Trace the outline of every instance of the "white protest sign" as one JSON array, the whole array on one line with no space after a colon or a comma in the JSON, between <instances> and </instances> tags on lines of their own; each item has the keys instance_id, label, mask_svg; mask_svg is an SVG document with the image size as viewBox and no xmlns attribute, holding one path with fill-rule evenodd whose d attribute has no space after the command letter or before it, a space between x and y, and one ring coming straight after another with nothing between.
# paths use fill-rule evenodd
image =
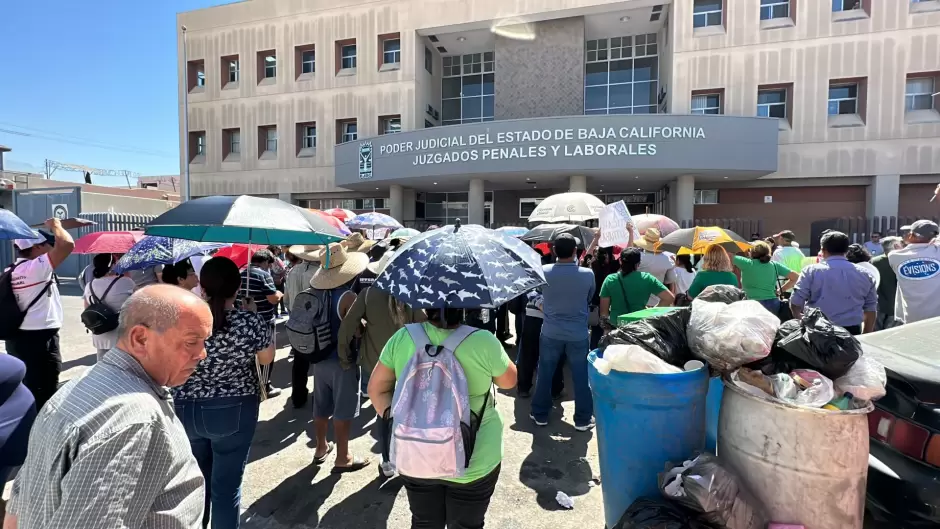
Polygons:
<instances>
[{"instance_id":1,"label":"white protest sign","mask_svg":"<svg viewBox=\"0 0 940 529\"><path fill-rule=\"evenodd\" d=\"M601 237L599 242L599 246L604 248L616 245L625 245L629 243L630 235L626 227L627 223L632 222L632 217L625 203L622 200L614 203L609 204L602 209L599 215L599 225L601 232ZM634 226L634 240L639 239L639 234Z\"/></svg>"}]
</instances>

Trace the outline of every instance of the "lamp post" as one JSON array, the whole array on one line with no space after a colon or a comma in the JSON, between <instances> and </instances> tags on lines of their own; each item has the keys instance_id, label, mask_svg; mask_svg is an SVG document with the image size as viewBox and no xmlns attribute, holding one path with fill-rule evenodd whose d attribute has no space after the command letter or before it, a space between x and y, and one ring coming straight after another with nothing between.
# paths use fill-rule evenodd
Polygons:
<instances>
[{"instance_id":1,"label":"lamp post","mask_svg":"<svg viewBox=\"0 0 940 529\"><path fill-rule=\"evenodd\" d=\"M190 164L189 153L190 149L189 142L188 111L188 92L189 88L188 81L188 73L187 34L187 28L184 24L180 26L182 34L183 64L183 129L184 173L183 195L182 200L187 202L191 197L190 172Z\"/></svg>"}]
</instances>

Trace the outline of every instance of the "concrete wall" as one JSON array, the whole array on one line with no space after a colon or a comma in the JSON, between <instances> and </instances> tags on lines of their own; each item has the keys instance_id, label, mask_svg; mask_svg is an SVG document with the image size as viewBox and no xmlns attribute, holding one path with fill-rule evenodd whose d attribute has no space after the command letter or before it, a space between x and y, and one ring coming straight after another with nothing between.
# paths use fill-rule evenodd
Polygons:
<instances>
[{"instance_id":1,"label":"concrete wall","mask_svg":"<svg viewBox=\"0 0 940 529\"><path fill-rule=\"evenodd\" d=\"M584 17L574 17L534 23L536 37L532 40L513 39L500 36L496 37L495 120L575 115L583 114L584 107Z\"/></svg>"},{"instance_id":2,"label":"concrete wall","mask_svg":"<svg viewBox=\"0 0 940 529\"><path fill-rule=\"evenodd\" d=\"M151 215L160 215L177 204L164 200L105 194L82 192L82 213L106 212Z\"/></svg>"}]
</instances>

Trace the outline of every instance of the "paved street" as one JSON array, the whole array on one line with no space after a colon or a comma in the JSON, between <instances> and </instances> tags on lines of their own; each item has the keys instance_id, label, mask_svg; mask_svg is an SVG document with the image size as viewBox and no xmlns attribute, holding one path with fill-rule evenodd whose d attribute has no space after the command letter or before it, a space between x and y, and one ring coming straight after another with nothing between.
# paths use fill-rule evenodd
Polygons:
<instances>
[{"instance_id":1,"label":"paved street","mask_svg":"<svg viewBox=\"0 0 940 529\"><path fill-rule=\"evenodd\" d=\"M243 485L244 529L314 528L333 529L370 529L409 526L410 516L406 495L397 478L382 485L375 464L356 474L330 475L332 458L321 469L311 465L313 428L310 405L297 411L289 403L289 389L280 396L262 403L260 418ZM599 528L604 526L601 492L592 479L599 475L595 434L575 432L571 422L574 401L566 400L556 412L549 427L536 429L528 417L530 402L502 394L496 401L505 423L505 455L499 483L488 513L487 526L497 528L568 529ZM94 349L78 318L83 305L75 282L63 280L62 290L66 320L61 336L64 379L75 377L95 362ZM375 418L371 407L366 406L354 426L351 450L357 454L378 453L378 445L371 433ZM289 384L291 366L287 348L280 348L274 370L274 385L285 389ZM560 509L553 498L560 489L576 500L573 512Z\"/></svg>"}]
</instances>

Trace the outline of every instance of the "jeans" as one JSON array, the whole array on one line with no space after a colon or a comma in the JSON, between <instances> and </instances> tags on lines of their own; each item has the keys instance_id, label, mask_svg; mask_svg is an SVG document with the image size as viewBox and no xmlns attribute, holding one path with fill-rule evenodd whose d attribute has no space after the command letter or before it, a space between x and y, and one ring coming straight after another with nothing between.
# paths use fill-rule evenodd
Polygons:
<instances>
[{"instance_id":1,"label":"jeans","mask_svg":"<svg viewBox=\"0 0 940 529\"><path fill-rule=\"evenodd\" d=\"M484 519L500 473L499 466L488 475L472 483L460 484L439 480L418 479L401 476L408 498L412 515L411 529L444 529L445 525L449 529L483 529Z\"/></svg>"},{"instance_id":2,"label":"jeans","mask_svg":"<svg viewBox=\"0 0 940 529\"><path fill-rule=\"evenodd\" d=\"M190 400L176 400L175 409L189 438L193 454L198 463L206 482L205 511L202 527L209 527L210 513L212 529L230 529L239 527L241 486L249 451L258 420L259 399L257 395L220 397Z\"/></svg>"},{"instance_id":3,"label":"jeans","mask_svg":"<svg viewBox=\"0 0 940 529\"><path fill-rule=\"evenodd\" d=\"M518 371L517 390L521 392L531 392L540 358L539 343L543 319L534 317L527 317L523 326L522 345L517 354L517 367ZM559 362L552 379L552 393L553 397L561 394L564 388L563 373L563 363Z\"/></svg>"},{"instance_id":4,"label":"jeans","mask_svg":"<svg viewBox=\"0 0 940 529\"><path fill-rule=\"evenodd\" d=\"M50 399L57 389L61 370L61 356L59 348L59 329L48 329L46 330L17 331L13 339L5 341L6 351L23 362L26 366L26 373L23 383L34 395L37 410L41 409L44 404Z\"/></svg>"},{"instance_id":5,"label":"jeans","mask_svg":"<svg viewBox=\"0 0 940 529\"><path fill-rule=\"evenodd\" d=\"M759 303L770 312L776 316L779 315L780 309L780 300L776 298L773 299L758 300L758 304Z\"/></svg>"},{"instance_id":6,"label":"jeans","mask_svg":"<svg viewBox=\"0 0 940 529\"><path fill-rule=\"evenodd\" d=\"M532 404L532 414L538 422L547 421L552 407L552 399L551 390L552 380L542 374L553 373L565 356L571 369L574 386L575 407L574 420L576 426L586 426L590 424L593 413L593 398L588 383L588 367L587 359L589 344L589 339L586 335L582 340L569 341L559 340L540 335L540 354L538 368L539 375L536 381L536 388Z\"/></svg>"}]
</instances>

